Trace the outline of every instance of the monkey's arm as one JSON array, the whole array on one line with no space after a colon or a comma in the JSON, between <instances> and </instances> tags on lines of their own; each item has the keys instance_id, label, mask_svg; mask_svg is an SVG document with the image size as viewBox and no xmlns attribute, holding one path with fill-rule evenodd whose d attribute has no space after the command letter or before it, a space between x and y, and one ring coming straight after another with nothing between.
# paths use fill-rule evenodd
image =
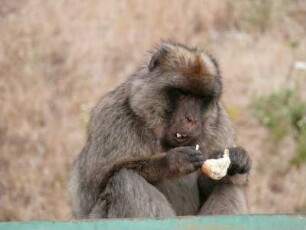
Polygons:
<instances>
[{"instance_id":1,"label":"monkey's arm","mask_svg":"<svg viewBox=\"0 0 306 230\"><path fill-rule=\"evenodd\" d=\"M150 183L154 183L159 181L165 178L175 177L187 174L193 172L201 167L206 157L198 151L196 151L194 147L178 147L171 150L165 153L155 155L151 157L135 159L121 159L111 165L108 170L101 173L96 172L98 176L100 173L103 178L100 186L104 188L110 178L111 177L122 168L131 169L135 171L141 175L145 179Z\"/></svg>"},{"instance_id":2,"label":"monkey's arm","mask_svg":"<svg viewBox=\"0 0 306 230\"><path fill-rule=\"evenodd\" d=\"M131 169L135 171L143 177L143 178L152 183L157 181L166 176L167 176L168 172L167 171L167 167L166 154L158 154L158 155L148 158L140 158L136 159L126 158L120 159L112 165L109 168L105 174L105 172L100 176L104 176L100 185L101 187L105 187L108 181L113 175L119 171L124 168L129 169ZM100 174L99 172L98 175Z\"/></svg>"}]
</instances>

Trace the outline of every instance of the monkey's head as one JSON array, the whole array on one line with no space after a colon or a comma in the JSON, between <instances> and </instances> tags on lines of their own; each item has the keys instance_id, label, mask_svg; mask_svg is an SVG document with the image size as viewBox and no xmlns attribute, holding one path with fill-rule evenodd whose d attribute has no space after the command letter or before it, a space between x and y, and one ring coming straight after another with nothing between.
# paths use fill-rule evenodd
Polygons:
<instances>
[{"instance_id":1,"label":"monkey's head","mask_svg":"<svg viewBox=\"0 0 306 230\"><path fill-rule=\"evenodd\" d=\"M160 139L165 148L169 148L196 144L199 139L207 134L211 128L213 123L217 122L218 102L221 96L222 86L221 78L217 64L208 54L200 50L193 48L188 48L182 45L169 43L162 43L155 51L151 57L148 65L143 68L132 77L130 83L131 84L129 100L131 109L154 131L158 139Z\"/></svg>"}]
</instances>

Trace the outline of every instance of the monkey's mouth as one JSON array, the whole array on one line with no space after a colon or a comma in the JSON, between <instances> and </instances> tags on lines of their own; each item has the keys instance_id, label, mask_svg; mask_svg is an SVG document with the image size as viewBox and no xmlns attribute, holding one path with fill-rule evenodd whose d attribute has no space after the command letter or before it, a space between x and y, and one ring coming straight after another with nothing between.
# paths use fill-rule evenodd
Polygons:
<instances>
[{"instance_id":1,"label":"monkey's mouth","mask_svg":"<svg viewBox=\"0 0 306 230\"><path fill-rule=\"evenodd\" d=\"M192 137L186 134L178 133L174 134L174 136L175 140L179 143L184 143L190 140L191 138Z\"/></svg>"}]
</instances>

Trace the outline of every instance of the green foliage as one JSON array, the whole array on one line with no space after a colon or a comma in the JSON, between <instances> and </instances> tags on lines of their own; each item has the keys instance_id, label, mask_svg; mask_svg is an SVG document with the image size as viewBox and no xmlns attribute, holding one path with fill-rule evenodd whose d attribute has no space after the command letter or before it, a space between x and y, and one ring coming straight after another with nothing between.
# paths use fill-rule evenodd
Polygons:
<instances>
[{"instance_id":1,"label":"green foliage","mask_svg":"<svg viewBox=\"0 0 306 230\"><path fill-rule=\"evenodd\" d=\"M291 163L299 166L302 162L306 162L306 102L301 101L299 97L298 93L292 90L286 89L287 90L280 91L267 96L256 99L253 106L253 112L260 122L264 125L270 130L274 137L276 141L282 140L286 135L293 134L295 138L296 142L296 153Z\"/></svg>"},{"instance_id":2,"label":"green foliage","mask_svg":"<svg viewBox=\"0 0 306 230\"><path fill-rule=\"evenodd\" d=\"M297 141L297 145L296 154L294 158L292 159L291 163L295 165L300 165L301 163L306 162L306 130L304 129L299 136Z\"/></svg>"},{"instance_id":3,"label":"green foliage","mask_svg":"<svg viewBox=\"0 0 306 230\"><path fill-rule=\"evenodd\" d=\"M290 127L290 117L289 113L290 113L289 109L290 103L292 96L292 91L287 91L272 94L265 98L259 98L255 101L254 108L254 114L259 120L263 124L268 128L269 128L277 140L281 140L285 136L286 136L289 131Z\"/></svg>"}]
</instances>

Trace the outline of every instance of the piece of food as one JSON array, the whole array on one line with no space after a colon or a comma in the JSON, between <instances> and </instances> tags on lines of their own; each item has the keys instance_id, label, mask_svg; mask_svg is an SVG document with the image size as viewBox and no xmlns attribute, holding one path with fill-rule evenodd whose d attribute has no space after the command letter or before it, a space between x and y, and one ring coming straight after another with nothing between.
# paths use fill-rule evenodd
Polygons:
<instances>
[{"instance_id":1,"label":"piece of food","mask_svg":"<svg viewBox=\"0 0 306 230\"><path fill-rule=\"evenodd\" d=\"M231 162L229 156L229 150L225 148L223 157L219 159L210 159L205 161L202 166L201 169L202 172L207 175L211 178L215 180L219 180L223 178L227 173L228 167L229 167Z\"/></svg>"}]
</instances>

